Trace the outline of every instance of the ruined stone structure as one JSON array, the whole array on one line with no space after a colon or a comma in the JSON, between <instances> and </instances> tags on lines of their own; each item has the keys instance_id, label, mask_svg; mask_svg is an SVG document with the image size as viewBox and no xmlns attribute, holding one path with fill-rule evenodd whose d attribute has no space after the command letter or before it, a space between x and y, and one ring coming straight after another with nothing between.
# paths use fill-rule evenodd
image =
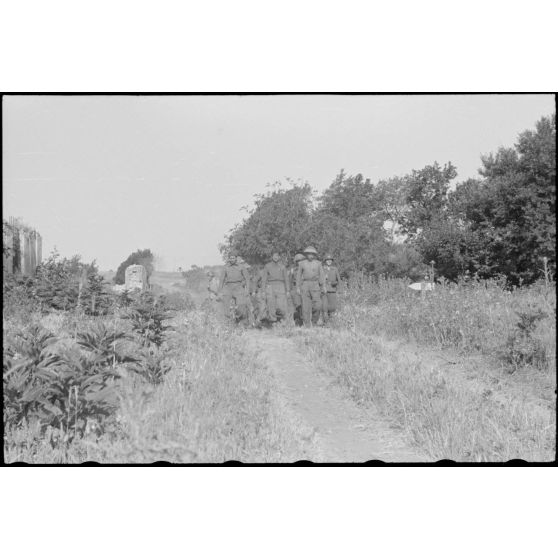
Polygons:
<instances>
[{"instance_id":1,"label":"ruined stone structure","mask_svg":"<svg viewBox=\"0 0 558 558\"><path fill-rule=\"evenodd\" d=\"M37 231L28 227L15 219L11 218L8 221L7 226L3 226L3 266L4 274L19 274L25 276L34 276L37 266L42 262L42 237Z\"/></svg>"},{"instance_id":2,"label":"ruined stone structure","mask_svg":"<svg viewBox=\"0 0 558 558\"><path fill-rule=\"evenodd\" d=\"M147 273L146 268L142 265L131 265L126 268L125 273L125 286L127 290L133 290L138 289L142 291L148 289Z\"/></svg>"}]
</instances>

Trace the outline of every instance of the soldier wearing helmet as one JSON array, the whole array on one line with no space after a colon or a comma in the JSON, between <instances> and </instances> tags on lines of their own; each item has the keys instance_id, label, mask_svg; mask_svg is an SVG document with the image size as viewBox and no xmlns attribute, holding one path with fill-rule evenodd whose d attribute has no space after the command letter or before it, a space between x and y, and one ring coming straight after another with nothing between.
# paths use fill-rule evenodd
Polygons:
<instances>
[{"instance_id":1,"label":"soldier wearing helmet","mask_svg":"<svg viewBox=\"0 0 558 558\"><path fill-rule=\"evenodd\" d=\"M250 280L248 272L246 268L240 264L240 259L236 252L231 251L228 257L228 265L225 266L220 280L219 290L222 294L223 312L225 319L231 315L231 305L236 306L235 318L244 321L248 318L247 294L250 290Z\"/></svg>"},{"instance_id":2,"label":"soldier wearing helmet","mask_svg":"<svg viewBox=\"0 0 558 558\"><path fill-rule=\"evenodd\" d=\"M324 322L325 321L329 320L337 310L337 288L340 281L340 275L337 267L332 264L334 260L332 255L328 253L324 258L325 263L323 267L324 271L326 290L326 292L322 298Z\"/></svg>"},{"instance_id":3,"label":"soldier wearing helmet","mask_svg":"<svg viewBox=\"0 0 558 558\"><path fill-rule=\"evenodd\" d=\"M317 252L314 247L310 246L303 251L306 259L300 262L298 266L296 283L297 287L297 293L301 295L302 301L303 324L308 327L319 322L322 305L321 300L321 294L326 292L324 271L320 262L316 260Z\"/></svg>"}]
</instances>

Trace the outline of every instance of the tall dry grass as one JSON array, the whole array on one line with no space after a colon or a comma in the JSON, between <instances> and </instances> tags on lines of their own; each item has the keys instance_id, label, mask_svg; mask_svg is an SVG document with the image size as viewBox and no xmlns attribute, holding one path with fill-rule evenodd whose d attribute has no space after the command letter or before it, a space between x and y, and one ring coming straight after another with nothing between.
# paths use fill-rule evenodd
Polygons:
<instances>
[{"instance_id":1,"label":"tall dry grass","mask_svg":"<svg viewBox=\"0 0 558 558\"><path fill-rule=\"evenodd\" d=\"M540 284L507 292L498 281L462 283L458 285L439 284L434 292L423 296L409 289L406 282L397 280L370 281L362 277L344 289L342 309L329 327L288 333L321 371L335 379L355 401L363 405L372 405L407 433L410 440L436 460L449 459L460 461L503 461L514 459L533 461L549 461L555 458L556 413L555 340L555 286Z\"/></svg>"},{"instance_id":2,"label":"tall dry grass","mask_svg":"<svg viewBox=\"0 0 558 558\"><path fill-rule=\"evenodd\" d=\"M407 434L409 439L434 460L450 459L462 462L506 461L512 459L523 459L529 461L552 461L555 454L555 405L548 401L535 401L517 394L506 382L485 374L482 368L449 365L417 350L409 350L408 345L370 336L363 333L332 329L300 331L294 336L300 347L319 370L332 378L347 391L348 395L363 406L372 405Z\"/></svg>"},{"instance_id":3,"label":"tall dry grass","mask_svg":"<svg viewBox=\"0 0 558 558\"><path fill-rule=\"evenodd\" d=\"M531 286L507 291L502 281L494 280L461 282L457 284L444 283L437 285L433 292L420 293L409 289L407 281L392 279L371 280L360 276L348 285L343 296L344 307L340 318L346 326L355 331L371 334L381 334L440 349L451 348L464 354L477 353L497 357L511 369L522 364L520 349L524 349L524 361L528 363L530 349L537 369L553 374L556 364L556 284L537 283ZM518 335L521 331L522 316L533 317L532 329L523 336ZM513 358L514 348L517 358Z\"/></svg>"}]
</instances>

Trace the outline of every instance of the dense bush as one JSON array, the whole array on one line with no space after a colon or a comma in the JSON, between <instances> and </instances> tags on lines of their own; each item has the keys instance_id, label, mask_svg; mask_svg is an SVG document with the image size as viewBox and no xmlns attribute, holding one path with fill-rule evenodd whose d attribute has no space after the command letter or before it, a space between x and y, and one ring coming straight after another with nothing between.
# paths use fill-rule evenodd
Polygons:
<instances>
[{"instance_id":1,"label":"dense bush","mask_svg":"<svg viewBox=\"0 0 558 558\"><path fill-rule=\"evenodd\" d=\"M8 315L40 309L45 312L52 310L74 310L78 309L87 315L105 315L111 311L115 302L115 296L99 274L96 263L87 264L82 262L78 255L71 258L61 258L58 253L52 252L47 259L38 266L34 277L23 277L16 275L12 275L5 278L3 289L4 310Z\"/></svg>"},{"instance_id":2,"label":"dense bush","mask_svg":"<svg viewBox=\"0 0 558 558\"><path fill-rule=\"evenodd\" d=\"M24 421L38 421L42 428L51 427L59 430L66 439L83 434L89 420L101 425L108 419L112 418L117 404L115 381L120 378L119 365L127 363L137 363L138 359L127 352L121 342L130 337L123 331L111 331L102 323L77 333L77 343L72 348L56 350L53 346L58 340L53 334L36 324L7 340L4 356L4 423L8 426L18 426Z\"/></svg>"},{"instance_id":3,"label":"dense bush","mask_svg":"<svg viewBox=\"0 0 558 558\"><path fill-rule=\"evenodd\" d=\"M541 339L536 337L536 329L539 322L548 317L548 314L538 307L527 311L515 311L519 319L516 324L516 328L509 334L503 354L503 358L514 370L521 366L528 364L533 365L538 368L543 368L547 366L550 360L550 356L545 345Z\"/></svg>"},{"instance_id":4,"label":"dense bush","mask_svg":"<svg viewBox=\"0 0 558 558\"><path fill-rule=\"evenodd\" d=\"M145 291L138 296L130 307L125 315L130 321L133 330L137 335L141 344L144 346L154 345L160 348L165 338L165 332L172 327L164 323L172 316L165 306L165 301L164 297L156 297L150 291Z\"/></svg>"}]
</instances>

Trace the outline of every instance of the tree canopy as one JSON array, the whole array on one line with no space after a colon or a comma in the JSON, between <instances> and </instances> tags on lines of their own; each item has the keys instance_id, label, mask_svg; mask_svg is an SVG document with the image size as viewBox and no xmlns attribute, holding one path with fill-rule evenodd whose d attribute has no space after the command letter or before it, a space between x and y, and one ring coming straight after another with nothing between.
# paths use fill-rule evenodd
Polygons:
<instances>
[{"instance_id":1,"label":"tree canopy","mask_svg":"<svg viewBox=\"0 0 558 558\"><path fill-rule=\"evenodd\" d=\"M503 147L494 153L481 156L480 177L467 179L454 185L458 169L450 162L441 165L436 162L402 176L382 180L375 184L361 174L348 175L342 170L320 196L314 197L310 184L289 182L289 188L276 183L272 191L258 196L247 217L230 232L222 249L224 256L233 248L251 265L262 265L276 250L289 259L307 244L315 245L321 255L331 251L344 274L362 271L375 275L384 274L419 277L433 259L437 273L453 279L466 272L484 277L505 274L511 283L531 282L539 278L542 257L548 258L551 271L555 271L556 218L555 212L556 162L556 120L554 115L540 119L534 129L521 132L514 147ZM389 223L403 234L389 234Z\"/></svg>"},{"instance_id":2,"label":"tree canopy","mask_svg":"<svg viewBox=\"0 0 558 558\"><path fill-rule=\"evenodd\" d=\"M312 189L307 183L298 184L290 182L291 188L286 190L279 182L274 184L275 189L265 194L255 196L255 206L246 219L232 230L227 238L228 242L221 248L225 257L231 249L236 251L246 262L252 265L265 263L276 250L290 259L304 243L309 241L309 227L311 222L312 202Z\"/></svg>"}]
</instances>

